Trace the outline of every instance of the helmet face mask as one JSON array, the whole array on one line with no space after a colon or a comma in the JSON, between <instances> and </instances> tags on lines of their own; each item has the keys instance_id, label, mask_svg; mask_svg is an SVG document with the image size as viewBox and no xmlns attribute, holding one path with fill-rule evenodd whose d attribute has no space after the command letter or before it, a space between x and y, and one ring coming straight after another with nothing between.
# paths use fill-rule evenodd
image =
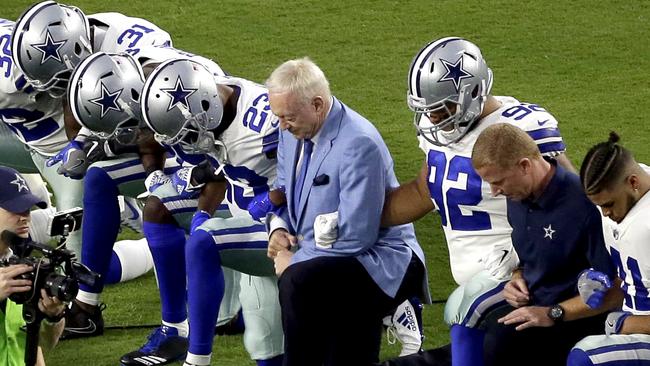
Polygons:
<instances>
[{"instance_id":1,"label":"helmet face mask","mask_svg":"<svg viewBox=\"0 0 650 366\"><path fill-rule=\"evenodd\" d=\"M202 112L194 116L191 116L186 120L176 135L170 136L163 134L155 133L154 137L156 141L162 144L170 146L178 145L184 151L191 154L200 153L207 153L211 152L215 141L214 134L208 128L208 118L207 113Z\"/></svg>"},{"instance_id":2,"label":"helmet face mask","mask_svg":"<svg viewBox=\"0 0 650 366\"><path fill-rule=\"evenodd\" d=\"M115 137L121 142L126 144L135 142L136 134L142 123L140 100L144 83L144 74L138 62L130 55L125 53L117 54L99 52L92 55L79 64L72 74L68 92L70 107L75 118L80 124L102 137Z\"/></svg>"},{"instance_id":3,"label":"helmet face mask","mask_svg":"<svg viewBox=\"0 0 650 366\"><path fill-rule=\"evenodd\" d=\"M24 75L27 81L38 91L45 91L54 97L62 97L65 93L72 69L92 53L88 20L82 11L75 7L59 4L53 1L44 1L29 8L20 16L15 25L12 36L12 54L13 62Z\"/></svg>"},{"instance_id":4,"label":"helmet face mask","mask_svg":"<svg viewBox=\"0 0 650 366\"><path fill-rule=\"evenodd\" d=\"M432 42L423 48L412 61L409 72L407 102L410 109L415 112L414 125L423 138L435 145L444 146L460 141L479 118L492 85L492 73L482 56L478 47L467 41L453 36Z\"/></svg>"},{"instance_id":5,"label":"helmet face mask","mask_svg":"<svg viewBox=\"0 0 650 366\"><path fill-rule=\"evenodd\" d=\"M215 144L215 137L213 131L219 126L223 113L223 105L218 90L217 82L212 73L202 65L193 61L185 59L172 59L160 64L148 77L144 87L141 106L143 119L149 128L154 131L154 137L158 142L169 146L178 145L187 153L206 153L213 152Z\"/></svg>"}]
</instances>

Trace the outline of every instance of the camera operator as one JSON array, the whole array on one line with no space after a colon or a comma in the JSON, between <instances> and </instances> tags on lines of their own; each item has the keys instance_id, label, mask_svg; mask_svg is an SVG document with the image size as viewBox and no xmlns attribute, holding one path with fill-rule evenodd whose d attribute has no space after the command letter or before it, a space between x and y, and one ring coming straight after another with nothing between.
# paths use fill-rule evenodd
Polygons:
<instances>
[{"instance_id":1,"label":"camera operator","mask_svg":"<svg viewBox=\"0 0 650 366\"><path fill-rule=\"evenodd\" d=\"M24 358L26 342L26 335L21 305L15 303L8 298L12 294L31 290L32 281L16 278L30 271L32 267L25 265L10 265L6 267L0 267L0 364L11 366L24 365ZM8 167L0 166L0 232L6 230L14 233L23 238L28 238L28 228L30 221L30 210L34 205L44 208L46 203L31 193L23 177L16 171ZM45 365L41 348L50 349L56 344L64 326L63 316L65 305L58 298L48 296L45 290L41 289L41 298L38 303L38 308L47 317L42 323L40 331L37 365ZM9 244L0 239L0 260L9 258L12 254Z\"/></svg>"}]
</instances>

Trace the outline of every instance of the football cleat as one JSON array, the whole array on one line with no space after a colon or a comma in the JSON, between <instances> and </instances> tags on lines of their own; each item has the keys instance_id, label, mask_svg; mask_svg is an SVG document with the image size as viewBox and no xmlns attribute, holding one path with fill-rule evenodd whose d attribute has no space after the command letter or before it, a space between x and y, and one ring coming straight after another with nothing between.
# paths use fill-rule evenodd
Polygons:
<instances>
[{"instance_id":1,"label":"football cleat","mask_svg":"<svg viewBox=\"0 0 650 366\"><path fill-rule=\"evenodd\" d=\"M139 350L128 353L122 356L120 360L121 364L125 366L129 366L133 365L140 366L147 366L162 365L174 362L184 358L188 349L188 342L187 338L180 336L176 328L163 325L154 330L148 337L147 341Z\"/></svg>"},{"instance_id":2,"label":"football cleat","mask_svg":"<svg viewBox=\"0 0 650 366\"><path fill-rule=\"evenodd\" d=\"M69 339L98 336L102 335L104 330L104 322L102 312L107 306L103 303L93 308L90 312L83 309L75 299L65 314L65 327L60 339Z\"/></svg>"},{"instance_id":3,"label":"football cleat","mask_svg":"<svg viewBox=\"0 0 650 366\"><path fill-rule=\"evenodd\" d=\"M383 321L384 325L387 326L387 336L389 344L394 344L397 339L402 345L402 349L399 357L417 353L421 351L422 343L424 337L422 331L422 323L421 318L422 306L418 298L412 298L405 301L397 307L393 315L385 317Z\"/></svg>"},{"instance_id":4,"label":"football cleat","mask_svg":"<svg viewBox=\"0 0 650 366\"><path fill-rule=\"evenodd\" d=\"M121 212L121 224L128 227L133 230L143 235L142 223L143 217L141 208L137 200L134 198L124 196L124 202L123 209Z\"/></svg>"}]
</instances>

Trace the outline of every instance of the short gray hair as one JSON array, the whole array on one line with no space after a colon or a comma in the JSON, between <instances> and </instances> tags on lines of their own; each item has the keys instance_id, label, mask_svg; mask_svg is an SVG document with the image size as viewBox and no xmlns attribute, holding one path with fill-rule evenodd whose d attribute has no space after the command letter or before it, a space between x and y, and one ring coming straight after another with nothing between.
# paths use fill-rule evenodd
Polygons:
<instances>
[{"instance_id":1,"label":"short gray hair","mask_svg":"<svg viewBox=\"0 0 650 366\"><path fill-rule=\"evenodd\" d=\"M320 96L327 100L331 97L331 93L328 81L321 69L312 61L307 57L286 61L275 69L265 83L270 93L281 93L290 92L306 103L316 96Z\"/></svg>"}]
</instances>

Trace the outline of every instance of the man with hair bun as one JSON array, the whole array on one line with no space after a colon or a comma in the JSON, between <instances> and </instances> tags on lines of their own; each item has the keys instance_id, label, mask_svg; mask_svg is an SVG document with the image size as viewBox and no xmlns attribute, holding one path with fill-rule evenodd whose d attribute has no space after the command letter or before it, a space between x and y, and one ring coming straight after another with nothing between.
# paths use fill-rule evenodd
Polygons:
<instances>
[{"instance_id":1,"label":"man with hair bun","mask_svg":"<svg viewBox=\"0 0 650 366\"><path fill-rule=\"evenodd\" d=\"M614 262L618 268L625 297L621 311L610 312L604 325L605 335L596 335L585 338L578 343L570 353L567 364L571 366L614 365L637 365L646 364L650 358L650 253L647 246L650 241L650 190L650 167L636 162L631 152L619 144L619 136L612 131L608 140L595 145L588 152L581 167L580 176L583 187L589 199L600 208L603 216L602 229L606 245ZM600 290L606 289L603 284Z\"/></svg>"}]
</instances>

